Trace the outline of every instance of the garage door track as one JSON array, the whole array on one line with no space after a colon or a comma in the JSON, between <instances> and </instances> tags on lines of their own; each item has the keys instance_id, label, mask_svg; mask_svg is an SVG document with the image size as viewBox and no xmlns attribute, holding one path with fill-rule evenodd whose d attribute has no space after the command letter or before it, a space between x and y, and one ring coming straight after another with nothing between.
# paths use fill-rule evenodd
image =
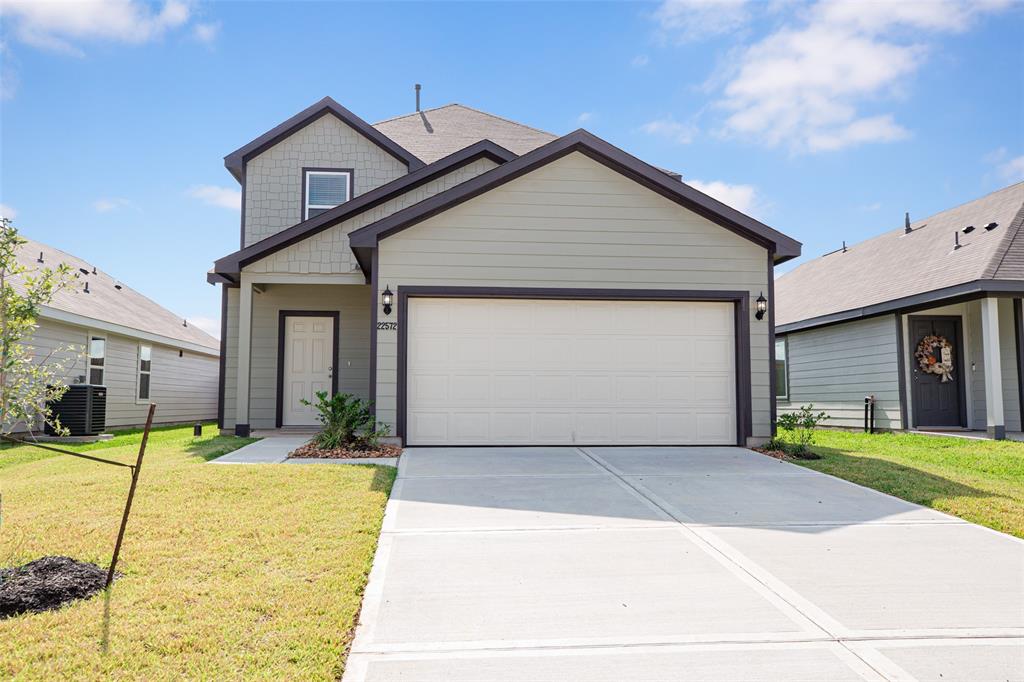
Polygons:
<instances>
[{"instance_id":1,"label":"garage door track","mask_svg":"<svg viewBox=\"0 0 1024 682\"><path fill-rule=\"evenodd\" d=\"M401 460L345 677L345 681L608 680L1024 680L1024 542L825 475L738 448L534 448L424 448L407 450Z\"/></svg>"}]
</instances>

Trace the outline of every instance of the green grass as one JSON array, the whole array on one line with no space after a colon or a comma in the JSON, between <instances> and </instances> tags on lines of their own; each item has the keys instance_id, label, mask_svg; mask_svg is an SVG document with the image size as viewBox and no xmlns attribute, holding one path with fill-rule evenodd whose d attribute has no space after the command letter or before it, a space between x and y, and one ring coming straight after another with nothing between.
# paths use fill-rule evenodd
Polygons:
<instances>
[{"instance_id":1,"label":"green grass","mask_svg":"<svg viewBox=\"0 0 1024 682\"><path fill-rule=\"evenodd\" d=\"M829 474L1020 537L1024 538L1024 443L930 436L915 434L869 434L818 430L812 449L821 456L821 460L791 460L797 464Z\"/></svg>"},{"instance_id":2,"label":"green grass","mask_svg":"<svg viewBox=\"0 0 1024 682\"><path fill-rule=\"evenodd\" d=\"M206 465L206 461L250 441L212 434L193 440L191 426L157 430L151 436L119 565L122 576L109 595L74 603L58 611L0 620L0 679L283 679L325 680L339 677L380 529L384 505L395 475L392 468L362 466ZM3 495L3 521L0 527L0 565L17 565L47 554L62 554L107 566L129 482L129 470L61 455L39 457L21 446L0 450L0 491ZM134 461L140 435L125 432L105 444L71 447L125 462Z\"/></svg>"}]
</instances>

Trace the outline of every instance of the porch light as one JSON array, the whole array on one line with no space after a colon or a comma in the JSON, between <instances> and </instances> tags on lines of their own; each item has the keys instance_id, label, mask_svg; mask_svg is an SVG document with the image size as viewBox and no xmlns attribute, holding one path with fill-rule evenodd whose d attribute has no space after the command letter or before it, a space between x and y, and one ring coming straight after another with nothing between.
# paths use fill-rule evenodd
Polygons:
<instances>
[{"instance_id":1,"label":"porch light","mask_svg":"<svg viewBox=\"0 0 1024 682\"><path fill-rule=\"evenodd\" d=\"M767 311L767 299L763 295L762 291L759 296L756 300L756 312L755 316L757 320L762 321Z\"/></svg>"},{"instance_id":2,"label":"porch light","mask_svg":"<svg viewBox=\"0 0 1024 682\"><path fill-rule=\"evenodd\" d=\"M388 286L382 293L382 297L383 311L385 315L390 315L392 310L393 298L393 293Z\"/></svg>"}]
</instances>

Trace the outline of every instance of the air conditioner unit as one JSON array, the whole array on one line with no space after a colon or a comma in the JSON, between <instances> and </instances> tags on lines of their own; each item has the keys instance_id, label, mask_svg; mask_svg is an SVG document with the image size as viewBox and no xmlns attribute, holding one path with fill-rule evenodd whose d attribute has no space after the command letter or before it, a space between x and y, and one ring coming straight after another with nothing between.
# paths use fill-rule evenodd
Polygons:
<instances>
[{"instance_id":1,"label":"air conditioner unit","mask_svg":"<svg viewBox=\"0 0 1024 682\"><path fill-rule=\"evenodd\" d=\"M105 414L107 391L106 386L86 384L70 385L61 399L50 403L52 414L62 426L68 429L71 436L85 436L101 434L105 428ZM57 435L48 423L44 431L49 435Z\"/></svg>"}]
</instances>

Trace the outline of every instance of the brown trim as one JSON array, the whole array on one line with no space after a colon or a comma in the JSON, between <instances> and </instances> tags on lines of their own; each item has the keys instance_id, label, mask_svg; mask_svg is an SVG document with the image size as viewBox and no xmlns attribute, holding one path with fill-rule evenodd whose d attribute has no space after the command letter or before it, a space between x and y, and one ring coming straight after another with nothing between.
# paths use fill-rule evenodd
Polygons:
<instances>
[{"instance_id":1,"label":"brown trim","mask_svg":"<svg viewBox=\"0 0 1024 682\"><path fill-rule=\"evenodd\" d=\"M768 295L768 321L769 343L769 381L770 403L770 433L773 438L777 432L777 382L776 377L775 324L775 314L774 275L775 260L773 251L769 249L767 253ZM787 394L788 399L788 387Z\"/></svg>"},{"instance_id":2,"label":"brown trim","mask_svg":"<svg viewBox=\"0 0 1024 682\"><path fill-rule=\"evenodd\" d=\"M962 315L907 315L908 327L911 331L914 320L949 320L954 323L955 335L954 346L957 350L957 371L962 379L958 382L959 396L959 412L960 426L966 428L968 423L966 393L964 377L966 376L964 368L966 360L964 350L963 319ZM919 413L915 408L913 419L913 428L917 428ZM916 392L914 383L911 387L911 399L916 402Z\"/></svg>"},{"instance_id":3,"label":"brown trim","mask_svg":"<svg viewBox=\"0 0 1024 682\"><path fill-rule=\"evenodd\" d=\"M225 376L227 341L228 287L222 284L221 307L220 336L218 370L218 387L217 420L218 429L224 429L225 389L226 381Z\"/></svg>"},{"instance_id":4,"label":"brown trim","mask_svg":"<svg viewBox=\"0 0 1024 682\"><path fill-rule=\"evenodd\" d=\"M398 327L396 434L404 446L406 434L408 325L408 298L413 297L577 300L678 301L733 302L735 311L734 326L735 335L736 381L737 444L745 447L747 438L752 434L752 420L749 291L717 290L599 289L501 287L397 286L396 298Z\"/></svg>"},{"instance_id":5,"label":"brown trim","mask_svg":"<svg viewBox=\"0 0 1024 682\"><path fill-rule=\"evenodd\" d=\"M225 167L241 182L246 160L257 155L325 115L333 115L405 165L412 171L423 166L423 162L410 152L382 133L358 116L329 97L325 97L252 141L227 155L224 159Z\"/></svg>"},{"instance_id":6,"label":"brown trim","mask_svg":"<svg viewBox=\"0 0 1024 682\"><path fill-rule=\"evenodd\" d=\"M343 204L353 199L355 194L354 182L355 170L350 168L302 167L301 172L300 217L300 223L308 220L307 214L308 208L306 191L307 179L308 173L313 172L344 173L348 173L348 195L346 200ZM326 209L323 213L327 213Z\"/></svg>"},{"instance_id":7,"label":"brown trim","mask_svg":"<svg viewBox=\"0 0 1024 682\"><path fill-rule=\"evenodd\" d=\"M316 234L428 182L444 174L452 172L482 158L487 158L499 164L517 158L515 154L488 140L484 140L358 196L331 210L299 223L217 260L214 265L214 272L222 276L237 275L244 266Z\"/></svg>"},{"instance_id":8,"label":"brown trim","mask_svg":"<svg viewBox=\"0 0 1024 682\"><path fill-rule=\"evenodd\" d=\"M1024 304L1020 298L1014 298L1013 302L1015 341L1018 389L1018 400L1020 424L1020 428L1024 431L1024 355L1021 354L1024 349Z\"/></svg>"},{"instance_id":9,"label":"brown trim","mask_svg":"<svg viewBox=\"0 0 1024 682\"><path fill-rule=\"evenodd\" d=\"M799 331L882 315L894 312L907 313L930 308L989 297L1008 297L1024 295L1024 281L1014 280L986 280L982 279L863 307L779 325L777 332L784 333Z\"/></svg>"},{"instance_id":10,"label":"brown trim","mask_svg":"<svg viewBox=\"0 0 1024 682\"><path fill-rule=\"evenodd\" d=\"M896 315L896 370L899 374L898 380L896 384L899 394L899 420L900 426L904 431L908 431L911 427L908 423L906 393L906 363L905 348L906 344L903 338L903 315L897 312Z\"/></svg>"},{"instance_id":11,"label":"brown trim","mask_svg":"<svg viewBox=\"0 0 1024 682\"><path fill-rule=\"evenodd\" d=\"M285 342L285 322L287 317L328 317L333 318L332 368L332 395L338 393L338 376L340 372L340 315L339 311L319 310L279 310L277 367L276 372L276 412L275 423L277 428L282 427L283 403L284 348Z\"/></svg>"},{"instance_id":12,"label":"brown trim","mask_svg":"<svg viewBox=\"0 0 1024 682\"><path fill-rule=\"evenodd\" d=\"M800 255L800 243L681 182L672 179L663 172L584 130L577 130L503 165L353 232L349 236L351 246L361 262L366 262L368 251L376 247L380 240L491 190L569 154L579 152L721 226L766 248L773 249L780 263Z\"/></svg>"},{"instance_id":13,"label":"brown trim","mask_svg":"<svg viewBox=\"0 0 1024 682\"><path fill-rule=\"evenodd\" d=\"M371 316L370 339L369 378L368 398L369 398L371 414L376 418L377 390L377 357L378 331L377 327L379 306L378 299L378 269L377 265L378 255L376 249L373 254L373 263L371 277Z\"/></svg>"}]
</instances>

